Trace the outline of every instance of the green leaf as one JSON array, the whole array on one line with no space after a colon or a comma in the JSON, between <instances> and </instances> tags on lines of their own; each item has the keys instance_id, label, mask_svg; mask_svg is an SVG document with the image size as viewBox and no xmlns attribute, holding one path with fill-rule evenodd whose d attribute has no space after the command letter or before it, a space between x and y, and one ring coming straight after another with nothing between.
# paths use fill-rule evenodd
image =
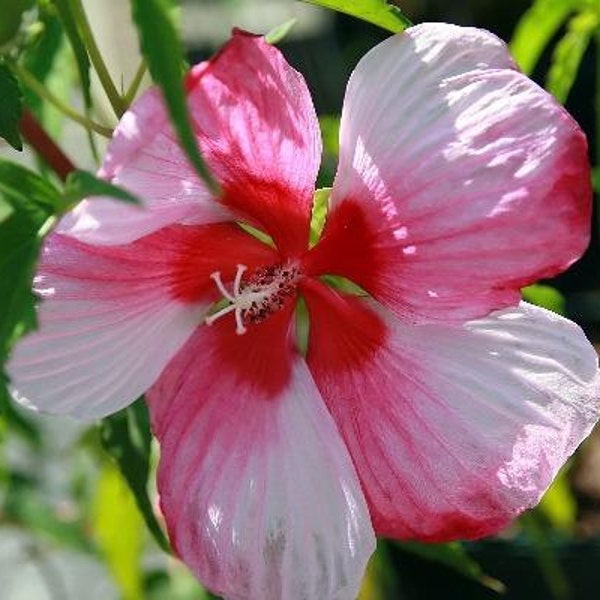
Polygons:
<instances>
[{"instance_id":1,"label":"green leaf","mask_svg":"<svg viewBox=\"0 0 600 600\"><path fill-rule=\"evenodd\" d=\"M519 522L523 529L528 535L534 548L536 560L540 571L550 592L552 598L567 600L573 597L570 580L565 571L564 566L560 559L540 518L540 513L534 510L523 513L519 518Z\"/></svg>"},{"instance_id":2,"label":"green leaf","mask_svg":"<svg viewBox=\"0 0 600 600\"><path fill-rule=\"evenodd\" d=\"M483 585L495 591L500 592L504 591L504 585L499 581L484 574L479 564L470 557L463 546L458 542L454 542L443 544L427 544L414 541L406 541L404 542L396 542L397 547L405 551L430 561L441 564L446 567L450 568L468 578L477 581Z\"/></svg>"},{"instance_id":3,"label":"green leaf","mask_svg":"<svg viewBox=\"0 0 600 600\"><path fill-rule=\"evenodd\" d=\"M378 600L397 599L401 600L404 596L401 592L401 585L394 566L390 552L390 542L384 539L378 539L376 550L369 561L367 567L362 583L359 595L357 600Z\"/></svg>"},{"instance_id":4,"label":"green leaf","mask_svg":"<svg viewBox=\"0 0 600 600\"><path fill-rule=\"evenodd\" d=\"M144 596L142 574L140 566L144 537L144 522L136 506L135 500L116 465L107 462L101 470L92 509L92 523L95 537L110 570L120 590L122 600L143 600Z\"/></svg>"},{"instance_id":5,"label":"green leaf","mask_svg":"<svg viewBox=\"0 0 600 600\"><path fill-rule=\"evenodd\" d=\"M32 213L32 217L39 220L47 218L48 214L58 211L61 204L61 194L54 185L36 173L16 163L0 159L0 191L4 196L6 202L10 205L12 210L24 210Z\"/></svg>"},{"instance_id":6,"label":"green leaf","mask_svg":"<svg viewBox=\"0 0 600 600\"><path fill-rule=\"evenodd\" d=\"M317 187L322 188L332 186L338 166L340 115L319 115L319 123L321 132L323 149L322 158L317 180Z\"/></svg>"},{"instance_id":7,"label":"green leaf","mask_svg":"<svg viewBox=\"0 0 600 600\"><path fill-rule=\"evenodd\" d=\"M310 229L310 243L313 247L319 240L326 221L329 203L329 197L331 192L331 188L323 188L316 190L313 196L313 202Z\"/></svg>"},{"instance_id":8,"label":"green leaf","mask_svg":"<svg viewBox=\"0 0 600 600\"><path fill-rule=\"evenodd\" d=\"M11 346L18 337L35 326L35 299L31 289L38 255L43 238L53 221L60 201L60 194L54 186L32 171L11 162L0 160L0 193L12 210L0 224L0 316L0 358L3 363Z\"/></svg>"},{"instance_id":9,"label":"green leaf","mask_svg":"<svg viewBox=\"0 0 600 600\"><path fill-rule=\"evenodd\" d=\"M563 468L543 497L536 510L542 513L551 524L554 529L572 533L576 520L578 507L572 491L568 474L568 464L567 467Z\"/></svg>"},{"instance_id":10,"label":"green leaf","mask_svg":"<svg viewBox=\"0 0 600 600\"><path fill-rule=\"evenodd\" d=\"M85 106L88 108L92 105L90 90L90 62L86 48L77 26L69 0L51 0L55 6L59 15L75 57L83 94Z\"/></svg>"},{"instance_id":11,"label":"green leaf","mask_svg":"<svg viewBox=\"0 0 600 600\"><path fill-rule=\"evenodd\" d=\"M63 210L70 210L73 206L86 197L95 196L108 196L126 202L134 204L140 204L140 200L135 196L126 190L97 177L86 171L77 170L70 173L67 178L65 185L63 202L64 206Z\"/></svg>"},{"instance_id":12,"label":"green leaf","mask_svg":"<svg viewBox=\"0 0 600 600\"><path fill-rule=\"evenodd\" d=\"M580 63L593 35L599 24L600 16L596 11L587 11L574 16L569 23L567 33L556 45L546 83L546 87L556 98L561 103L565 102L576 78Z\"/></svg>"},{"instance_id":13,"label":"green leaf","mask_svg":"<svg viewBox=\"0 0 600 600\"><path fill-rule=\"evenodd\" d=\"M33 38L21 57L21 62L24 68L30 73L54 95L66 104L70 104L72 95L72 66L73 58L71 50L66 40L61 22L56 13L55 7L47 1L39 4L38 11L39 20L36 24L40 31ZM61 136L61 129L65 119L64 114L59 111L51 104L43 100L24 84L23 92L26 105L30 108L49 135L58 140ZM37 160L38 166L41 172L49 172L43 160Z\"/></svg>"},{"instance_id":14,"label":"green leaf","mask_svg":"<svg viewBox=\"0 0 600 600\"><path fill-rule=\"evenodd\" d=\"M530 74L535 67L544 49L573 10L577 0L535 0L532 6L524 13L516 27L513 37L510 43L510 49L517 63L526 74Z\"/></svg>"},{"instance_id":15,"label":"green leaf","mask_svg":"<svg viewBox=\"0 0 600 600\"><path fill-rule=\"evenodd\" d=\"M339 153L339 140L340 116L336 115L319 115L319 122L323 144L323 152L337 158Z\"/></svg>"},{"instance_id":16,"label":"green leaf","mask_svg":"<svg viewBox=\"0 0 600 600\"><path fill-rule=\"evenodd\" d=\"M281 42L286 37L297 22L297 18L292 18L271 29L265 36L265 40L270 44L275 45Z\"/></svg>"},{"instance_id":17,"label":"green leaf","mask_svg":"<svg viewBox=\"0 0 600 600\"><path fill-rule=\"evenodd\" d=\"M526 301L554 312L563 315L566 313L566 300L560 292L551 286L539 284L535 284L526 287L521 290L523 298Z\"/></svg>"},{"instance_id":18,"label":"green leaf","mask_svg":"<svg viewBox=\"0 0 600 600\"><path fill-rule=\"evenodd\" d=\"M200 154L188 114L181 67L182 61L179 38L171 18L171 9L167 0L132 0L133 16L139 32L142 52L147 61L149 70L155 82L160 86L173 124L182 147L200 177L214 193L218 193L218 186Z\"/></svg>"},{"instance_id":19,"label":"green leaf","mask_svg":"<svg viewBox=\"0 0 600 600\"><path fill-rule=\"evenodd\" d=\"M38 20L36 24L38 31L36 35L32 37L21 58L26 69L35 76L43 84L52 70L55 59L64 41L62 24L53 7L45 2L38 5ZM24 91L29 105L32 105L26 87ZM37 102L41 102L38 96L31 94L31 99Z\"/></svg>"},{"instance_id":20,"label":"green leaf","mask_svg":"<svg viewBox=\"0 0 600 600\"><path fill-rule=\"evenodd\" d=\"M0 223L6 220L14 211L9 203L4 200L0 197Z\"/></svg>"},{"instance_id":21,"label":"green leaf","mask_svg":"<svg viewBox=\"0 0 600 600\"><path fill-rule=\"evenodd\" d=\"M398 7L391 4L384 0L302 0L305 2L338 11L366 21L388 30L394 33L400 32L412 25L411 21L404 15Z\"/></svg>"},{"instance_id":22,"label":"green leaf","mask_svg":"<svg viewBox=\"0 0 600 600\"><path fill-rule=\"evenodd\" d=\"M18 124L22 113L22 96L18 81L12 71L4 61L0 57L0 137L4 138L14 149L22 151L22 141L19 132Z\"/></svg>"},{"instance_id":23,"label":"green leaf","mask_svg":"<svg viewBox=\"0 0 600 600\"><path fill-rule=\"evenodd\" d=\"M101 440L104 447L117 463L135 498L138 507L150 532L164 551L170 552L169 544L155 516L148 493L147 484L150 471L150 461L151 435L147 410L143 399L140 399L131 406L103 420L100 427Z\"/></svg>"}]
</instances>

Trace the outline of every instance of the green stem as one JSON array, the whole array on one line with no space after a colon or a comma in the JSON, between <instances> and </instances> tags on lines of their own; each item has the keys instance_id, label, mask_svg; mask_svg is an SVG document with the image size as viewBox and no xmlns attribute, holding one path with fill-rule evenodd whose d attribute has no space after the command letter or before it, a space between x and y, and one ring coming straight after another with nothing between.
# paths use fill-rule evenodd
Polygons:
<instances>
[{"instance_id":1,"label":"green stem","mask_svg":"<svg viewBox=\"0 0 600 600\"><path fill-rule=\"evenodd\" d=\"M117 117L120 118L127 108L126 102L120 94L115 86L109 73L101 53L97 45L90 25L82 5L81 0L69 0L73 16L78 28L82 39L101 84Z\"/></svg>"},{"instance_id":2,"label":"green stem","mask_svg":"<svg viewBox=\"0 0 600 600\"><path fill-rule=\"evenodd\" d=\"M66 116L86 128L108 138L112 137L112 129L99 124L74 110L51 92L24 67L17 63L13 63L13 67L21 82L42 99L47 101Z\"/></svg>"},{"instance_id":3,"label":"green stem","mask_svg":"<svg viewBox=\"0 0 600 600\"><path fill-rule=\"evenodd\" d=\"M124 99L128 107L131 104L137 93L139 89L142 80L146 72L147 68L146 62L143 58L128 89L125 94Z\"/></svg>"}]
</instances>

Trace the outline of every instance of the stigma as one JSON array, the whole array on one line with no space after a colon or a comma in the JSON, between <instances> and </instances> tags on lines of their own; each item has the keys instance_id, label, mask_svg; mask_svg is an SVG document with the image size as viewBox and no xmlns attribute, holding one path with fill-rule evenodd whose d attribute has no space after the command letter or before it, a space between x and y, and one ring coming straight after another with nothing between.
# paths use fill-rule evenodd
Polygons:
<instances>
[{"instance_id":1,"label":"stigma","mask_svg":"<svg viewBox=\"0 0 600 600\"><path fill-rule=\"evenodd\" d=\"M210 315L205 318L205 325L211 325L220 318L230 313L234 313L237 335L243 335L247 332L246 323L260 323L273 313L283 308L286 298L292 297L296 292L296 284L299 274L298 268L293 265L272 265L257 269L247 281L243 281L244 274L247 270L247 265L238 264L232 290L228 290L223 282L219 271L214 272L210 275L222 297L229 303L225 307Z\"/></svg>"}]
</instances>

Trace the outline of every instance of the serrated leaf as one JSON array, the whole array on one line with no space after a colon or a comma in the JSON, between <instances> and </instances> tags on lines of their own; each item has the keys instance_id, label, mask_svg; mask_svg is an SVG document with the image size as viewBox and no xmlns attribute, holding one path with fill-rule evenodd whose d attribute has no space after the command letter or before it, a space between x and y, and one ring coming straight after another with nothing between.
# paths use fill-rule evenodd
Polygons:
<instances>
[{"instance_id":1,"label":"serrated leaf","mask_svg":"<svg viewBox=\"0 0 600 600\"><path fill-rule=\"evenodd\" d=\"M4 61L0 57L0 137L4 138L14 149L22 151L22 141L19 132L18 124L22 113L22 95L18 81L12 71Z\"/></svg>"},{"instance_id":2,"label":"serrated leaf","mask_svg":"<svg viewBox=\"0 0 600 600\"><path fill-rule=\"evenodd\" d=\"M140 204L140 200L137 197L126 190L97 177L91 173L77 169L69 174L65 183L63 202L64 204L63 210L70 210L73 206L84 198L96 196L108 196L129 203Z\"/></svg>"},{"instance_id":3,"label":"serrated leaf","mask_svg":"<svg viewBox=\"0 0 600 600\"><path fill-rule=\"evenodd\" d=\"M147 62L149 70L154 80L161 88L169 113L180 143L199 176L213 192L218 192L218 186L200 154L188 114L181 66L182 60L180 40L171 18L171 8L166 0L132 0L133 18L139 32L142 52Z\"/></svg>"},{"instance_id":4,"label":"serrated leaf","mask_svg":"<svg viewBox=\"0 0 600 600\"><path fill-rule=\"evenodd\" d=\"M397 6L391 4L385 0L303 0L304 2L338 11L371 23L395 33L400 32L412 25L411 21L405 16Z\"/></svg>"},{"instance_id":5,"label":"serrated leaf","mask_svg":"<svg viewBox=\"0 0 600 600\"><path fill-rule=\"evenodd\" d=\"M150 532L164 551L170 552L169 543L157 520L152 507L152 503L148 494L147 485L150 469L150 459L151 435L147 410L143 399L140 399L131 406L103 420L100 427L101 440L105 449L116 461L135 498L139 510Z\"/></svg>"},{"instance_id":6,"label":"serrated leaf","mask_svg":"<svg viewBox=\"0 0 600 600\"><path fill-rule=\"evenodd\" d=\"M292 18L271 29L265 36L265 40L270 44L275 45L281 42L286 37L297 22L297 18Z\"/></svg>"},{"instance_id":7,"label":"serrated leaf","mask_svg":"<svg viewBox=\"0 0 600 600\"><path fill-rule=\"evenodd\" d=\"M56 212L60 199L60 194L54 186L35 173L19 165L6 161L0 160L0 193L12 211L0 224L0 316L0 359L4 362L10 348L15 339L35 326L35 301L31 288L38 255L43 237Z\"/></svg>"},{"instance_id":8,"label":"serrated leaf","mask_svg":"<svg viewBox=\"0 0 600 600\"><path fill-rule=\"evenodd\" d=\"M532 6L524 13L516 27L515 32L509 46L514 58L524 73L529 74L533 71L542 53L560 27L564 24L575 7L576 0L535 0Z\"/></svg>"},{"instance_id":9,"label":"serrated leaf","mask_svg":"<svg viewBox=\"0 0 600 600\"><path fill-rule=\"evenodd\" d=\"M144 522L137 508L133 497L117 466L112 463L107 462L101 470L94 498L92 524L95 537L107 564L120 590L122 600L143 600L144 594L140 565L143 546Z\"/></svg>"},{"instance_id":10,"label":"serrated leaf","mask_svg":"<svg viewBox=\"0 0 600 600\"><path fill-rule=\"evenodd\" d=\"M69 4L69 0L50 0L56 8L75 57L85 105L87 108L91 107L90 78L90 62L86 48L74 18L72 10Z\"/></svg>"},{"instance_id":11,"label":"serrated leaf","mask_svg":"<svg viewBox=\"0 0 600 600\"><path fill-rule=\"evenodd\" d=\"M556 98L561 103L565 102L575 80L582 59L595 31L598 27L600 19L597 11L587 11L577 15L570 20L567 32L557 44L552 57L551 66L548 74L546 87Z\"/></svg>"},{"instance_id":12,"label":"serrated leaf","mask_svg":"<svg viewBox=\"0 0 600 600\"><path fill-rule=\"evenodd\" d=\"M33 219L44 220L49 214L58 210L61 203L61 195L57 188L47 180L36 173L16 163L0 159L0 193L4 195L5 202L14 210L24 210L30 213Z\"/></svg>"}]
</instances>

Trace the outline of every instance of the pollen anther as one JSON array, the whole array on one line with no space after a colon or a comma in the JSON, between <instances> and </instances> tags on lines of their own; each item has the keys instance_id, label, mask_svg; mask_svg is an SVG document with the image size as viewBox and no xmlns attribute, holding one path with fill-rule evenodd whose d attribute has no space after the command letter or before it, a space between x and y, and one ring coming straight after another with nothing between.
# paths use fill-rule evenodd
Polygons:
<instances>
[{"instance_id":1,"label":"pollen anther","mask_svg":"<svg viewBox=\"0 0 600 600\"><path fill-rule=\"evenodd\" d=\"M219 271L213 272L210 276L221 294L230 304L205 318L205 323L210 326L217 320L233 311L236 323L236 334L243 335L248 330L243 322L259 323L275 312L283 307L286 297L292 296L295 292L295 281L298 275L298 268L292 265L272 265L258 269L246 283L241 282L243 275L247 270L247 265L238 264L233 284L233 290L229 291L224 285Z\"/></svg>"}]
</instances>

